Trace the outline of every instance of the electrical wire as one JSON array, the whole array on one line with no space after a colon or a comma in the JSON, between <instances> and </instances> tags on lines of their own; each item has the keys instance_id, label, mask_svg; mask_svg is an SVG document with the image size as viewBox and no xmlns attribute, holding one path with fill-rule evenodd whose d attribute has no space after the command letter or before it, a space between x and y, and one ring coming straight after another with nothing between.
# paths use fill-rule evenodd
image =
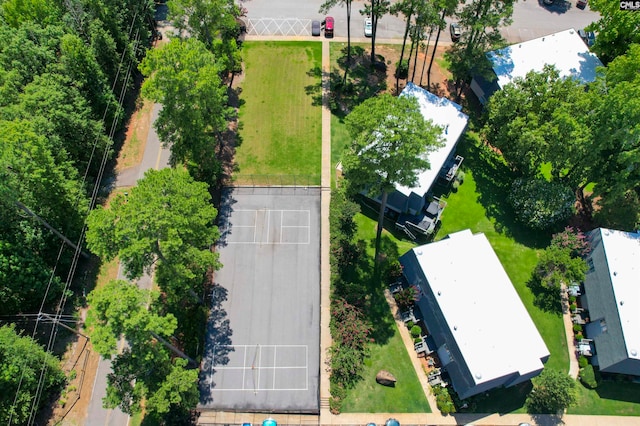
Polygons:
<instances>
[{"instance_id":1,"label":"electrical wire","mask_svg":"<svg viewBox=\"0 0 640 426\"><path fill-rule=\"evenodd\" d=\"M52 321L53 325L46 351L50 351L57 335L57 323L63 320L64 307L66 303L68 290L75 274L77 263L86 229L85 221L73 259L56 313L53 319L47 318L47 323ZM109 143L105 148L97 178L95 182L88 212L94 208L103 174L108 158L108 154L119 116L120 110L114 115L109 134ZM39 311L35 320L35 324L32 335L35 339L39 322L45 322L42 318L44 306L54 278L65 244L62 243L55 262ZM43 389L44 379L46 376L47 365L43 357L41 371L36 392L30 412L28 424L33 424ZM125 79L123 83L118 104L121 109L135 56L140 38L139 28L136 32L134 44L134 55L130 58ZM16 405L24 379L25 370L23 368L9 416L8 424L11 424ZM100 137L97 137L94 141L89 159L82 180L82 186L85 185ZM119 79L127 48L125 47L122 52L115 77L111 87L111 92L113 92ZM131 36L138 13L136 9L132 18L128 33L128 39L131 40ZM103 126L105 122L110 105L106 105L102 118ZM143 14L147 12L149 3L145 3ZM76 202L76 207L80 204L81 197L79 196Z\"/></svg>"}]
</instances>

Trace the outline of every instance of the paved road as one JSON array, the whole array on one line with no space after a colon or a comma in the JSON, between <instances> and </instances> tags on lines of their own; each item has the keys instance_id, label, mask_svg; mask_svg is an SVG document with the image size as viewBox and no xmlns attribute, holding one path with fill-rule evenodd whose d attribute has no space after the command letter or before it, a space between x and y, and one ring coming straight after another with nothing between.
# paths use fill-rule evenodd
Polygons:
<instances>
[{"instance_id":1,"label":"paved road","mask_svg":"<svg viewBox=\"0 0 640 426\"><path fill-rule=\"evenodd\" d=\"M85 426L123 426L129 424L129 416L118 409L110 410L102 408L102 399L106 396L107 376L111 371L111 360L100 358L93 387L93 391L87 414ZM168 166L170 150L162 147L155 129L151 126L148 134L145 151L140 165L125 170L116 180L117 187L130 187L135 185L138 179L143 177L146 170L164 168ZM145 289L151 289L152 283L152 278L146 274L137 281L139 287ZM161 108L160 104L155 104L152 113L152 124L156 119ZM121 265L118 272L118 279L126 279ZM120 341L120 350L125 343Z\"/></svg>"},{"instance_id":2,"label":"paved road","mask_svg":"<svg viewBox=\"0 0 640 426\"><path fill-rule=\"evenodd\" d=\"M514 43L524 41L571 28L580 29L597 19L599 15L587 9L581 10L575 7L575 0L568 2L557 0L553 6L544 6L541 0L521 0L514 5L513 22L510 26L502 30L503 35L509 42ZM323 15L318 12L322 0L247 0L239 2L248 10L247 16L250 19L270 18L279 19L286 18L307 20L322 19ZM377 37L383 39L402 38L405 26L401 18L386 14L379 22ZM365 1L353 1L351 22L352 36L366 41L362 34L364 17L358 12L364 7ZM346 11L341 7L334 7L327 14L335 17L335 33L337 37L345 37L347 33ZM441 41L447 42L451 41L448 30L442 32Z\"/></svg>"}]
</instances>

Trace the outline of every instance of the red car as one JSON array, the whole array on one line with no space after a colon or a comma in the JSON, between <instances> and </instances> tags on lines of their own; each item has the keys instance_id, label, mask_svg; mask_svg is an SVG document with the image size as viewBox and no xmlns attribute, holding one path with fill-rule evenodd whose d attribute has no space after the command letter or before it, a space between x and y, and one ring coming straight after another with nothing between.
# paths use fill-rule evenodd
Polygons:
<instances>
[{"instance_id":1,"label":"red car","mask_svg":"<svg viewBox=\"0 0 640 426\"><path fill-rule=\"evenodd\" d=\"M329 16L327 16L325 20L325 37L328 38L333 38L334 34L334 18Z\"/></svg>"}]
</instances>

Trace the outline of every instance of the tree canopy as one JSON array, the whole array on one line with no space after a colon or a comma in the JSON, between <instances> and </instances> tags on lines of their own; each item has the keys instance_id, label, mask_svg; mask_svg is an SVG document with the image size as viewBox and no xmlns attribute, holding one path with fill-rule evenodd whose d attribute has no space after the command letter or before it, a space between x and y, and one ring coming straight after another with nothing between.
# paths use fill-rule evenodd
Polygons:
<instances>
[{"instance_id":1,"label":"tree canopy","mask_svg":"<svg viewBox=\"0 0 640 426\"><path fill-rule=\"evenodd\" d=\"M241 14L241 8L232 0L212 0L208 1L196 0L173 0L168 3L169 9L169 17L178 31L178 36L187 40L193 38L201 42L218 60L221 67L221 72L241 72L241 59L236 41L241 33L239 18Z\"/></svg>"},{"instance_id":2,"label":"tree canopy","mask_svg":"<svg viewBox=\"0 0 640 426\"><path fill-rule=\"evenodd\" d=\"M0 420L5 425L26 425L35 403L35 409L41 408L48 398L61 388L66 379L61 369L59 360L47 352L35 341L29 337L22 336L17 333L14 326L1 326L0 332ZM39 401L35 401L42 367L46 367L42 394Z\"/></svg>"},{"instance_id":3,"label":"tree canopy","mask_svg":"<svg viewBox=\"0 0 640 426\"><path fill-rule=\"evenodd\" d=\"M352 187L359 191L365 189L373 196L382 194L378 224L376 248L379 249L379 241L382 230L384 213L387 196L398 185L411 187L416 185L419 172L429 169L428 153L441 146L441 128L425 120L421 113L416 99L408 96L394 97L388 94L383 94L376 97L368 99L359 105L347 116L345 120L352 142L343 155L342 161L345 175Z\"/></svg>"},{"instance_id":4,"label":"tree canopy","mask_svg":"<svg viewBox=\"0 0 640 426\"><path fill-rule=\"evenodd\" d=\"M588 26L586 30L597 31L597 36L592 49L605 64L619 56L626 53L631 44L636 43L640 43L640 14L622 10L621 11L619 3L606 0L589 0L589 9L599 13L600 18Z\"/></svg>"},{"instance_id":5,"label":"tree canopy","mask_svg":"<svg viewBox=\"0 0 640 426\"><path fill-rule=\"evenodd\" d=\"M474 0L464 4L456 14L464 36L456 43L452 47L446 54L451 62L450 69L456 79L456 85L460 88L460 82L470 80L472 73L485 74L489 68L489 63L484 53L496 47L504 40L499 31L502 26L510 25L513 12L513 0L502 0L498 1L488 0Z\"/></svg>"},{"instance_id":6,"label":"tree canopy","mask_svg":"<svg viewBox=\"0 0 640 426\"><path fill-rule=\"evenodd\" d=\"M212 183L220 169L220 165L216 159L216 148L219 142L221 133L226 130L228 121L235 113L228 105L227 89L219 75L225 66L220 63L221 58L208 51L203 43L195 39L180 40L174 39L161 48L150 51L139 67L148 78L143 85L143 95L152 100L161 103L163 107L154 125L162 142L171 148L171 165L187 164L196 179Z\"/></svg>"},{"instance_id":7,"label":"tree canopy","mask_svg":"<svg viewBox=\"0 0 640 426\"><path fill-rule=\"evenodd\" d=\"M177 321L173 315L163 313L161 304L157 303L160 294L138 289L136 285L120 280L115 280L91 292L88 297L89 309L87 317L87 325L95 351L106 357L115 355L112 365L113 372L108 375L107 395L104 402L105 406L109 408L119 407L125 412L131 414L140 410L140 402L146 397L148 401L146 410L153 414L164 414L176 408L180 411L193 409L197 403L197 370L187 371L187 360L172 358L176 351L165 342L170 339L176 329ZM120 338L127 339L128 349L116 355L117 342Z\"/></svg>"},{"instance_id":8,"label":"tree canopy","mask_svg":"<svg viewBox=\"0 0 640 426\"><path fill-rule=\"evenodd\" d=\"M526 400L526 406L529 413L540 414L557 414L576 403L576 382L566 373L559 371L547 368L537 377L532 379L533 387Z\"/></svg>"},{"instance_id":9,"label":"tree canopy","mask_svg":"<svg viewBox=\"0 0 640 426\"><path fill-rule=\"evenodd\" d=\"M218 255L210 250L219 235L214 223L218 211L211 205L206 183L196 182L185 170L167 168L159 171L151 170L147 171L136 187L131 188L128 195L119 194L108 208L99 207L91 212L87 220L88 228L86 236L88 247L104 259L111 259L118 256L130 278L140 277L146 269L155 266L158 274L172 279L159 280L162 289L173 297L180 297L196 288L201 288L206 272L219 266Z\"/></svg>"}]
</instances>

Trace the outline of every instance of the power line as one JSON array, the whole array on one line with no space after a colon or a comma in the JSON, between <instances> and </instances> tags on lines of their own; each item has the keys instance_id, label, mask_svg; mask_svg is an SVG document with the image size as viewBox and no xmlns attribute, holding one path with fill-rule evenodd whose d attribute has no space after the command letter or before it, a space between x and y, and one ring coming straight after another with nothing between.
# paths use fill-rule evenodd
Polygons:
<instances>
[{"instance_id":1,"label":"power line","mask_svg":"<svg viewBox=\"0 0 640 426\"><path fill-rule=\"evenodd\" d=\"M67 296L66 293L73 279L82 241L86 227L85 223L74 253L73 264L69 271L64 290L53 321L54 325L52 329L46 351L51 351L57 332L57 325L61 325L60 321ZM108 157L108 150L112 143L115 126L119 117L119 111L116 111L109 134L110 143L105 148L99 172L99 177L94 184L94 188L89 208L89 212L93 209L101 181ZM35 337L41 317L44 313L43 309L58 265L65 246L62 244L52 270L36 321L32 336ZM32 424L35 419L35 414L43 389L43 383L47 368L45 360L43 359L38 385L31 409L28 424ZM123 95L126 91L131 68L140 38L138 29L135 36L133 57L130 58L126 77L118 104L122 108ZM92 149L82 181L83 187L87 179L90 168L100 137L96 137ZM127 50L125 46L122 52L115 77L111 89L112 93L115 89ZM24 369L18 384L9 419L10 425L17 401L24 378ZM136 9L132 18L127 37L130 39L138 13ZM110 105L106 105L102 120L104 126L107 114ZM143 13L147 13L148 3L145 3ZM76 208L80 201L80 195L76 203Z\"/></svg>"},{"instance_id":2,"label":"power line","mask_svg":"<svg viewBox=\"0 0 640 426\"><path fill-rule=\"evenodd\" d=\"M62 294L61 300L56 311L58 314L64 311L67 299L68 290L71 285L76 270L79 257L79 249L82 245L87 226L85 221L78 243L78 248L74 253L72 262ZM93 210L97 199L103 175L109 156L109 151L105 148L102 158L98 175L95 182L89 207L89 211ZM42 394L45 376L48 367L46 363L43 363L36 393L36 397L33 400L28 424L33 424L38 405ZM119 109L113 117L109 134L109 140L112 141L121 112ZM49 342L47 346L47 351L51 350L57 336L58 329L55 325L59 323L54 320L54 325L50 334ZM126 93L127 84L123 84L118 102L118 104L122 107ZM133 63L133 56L129 62L125 79L125 83L129 79ZM140 39L138 29L134 38L135 40L133 44L135 52Z\"/></svg>"}]
</instances>

